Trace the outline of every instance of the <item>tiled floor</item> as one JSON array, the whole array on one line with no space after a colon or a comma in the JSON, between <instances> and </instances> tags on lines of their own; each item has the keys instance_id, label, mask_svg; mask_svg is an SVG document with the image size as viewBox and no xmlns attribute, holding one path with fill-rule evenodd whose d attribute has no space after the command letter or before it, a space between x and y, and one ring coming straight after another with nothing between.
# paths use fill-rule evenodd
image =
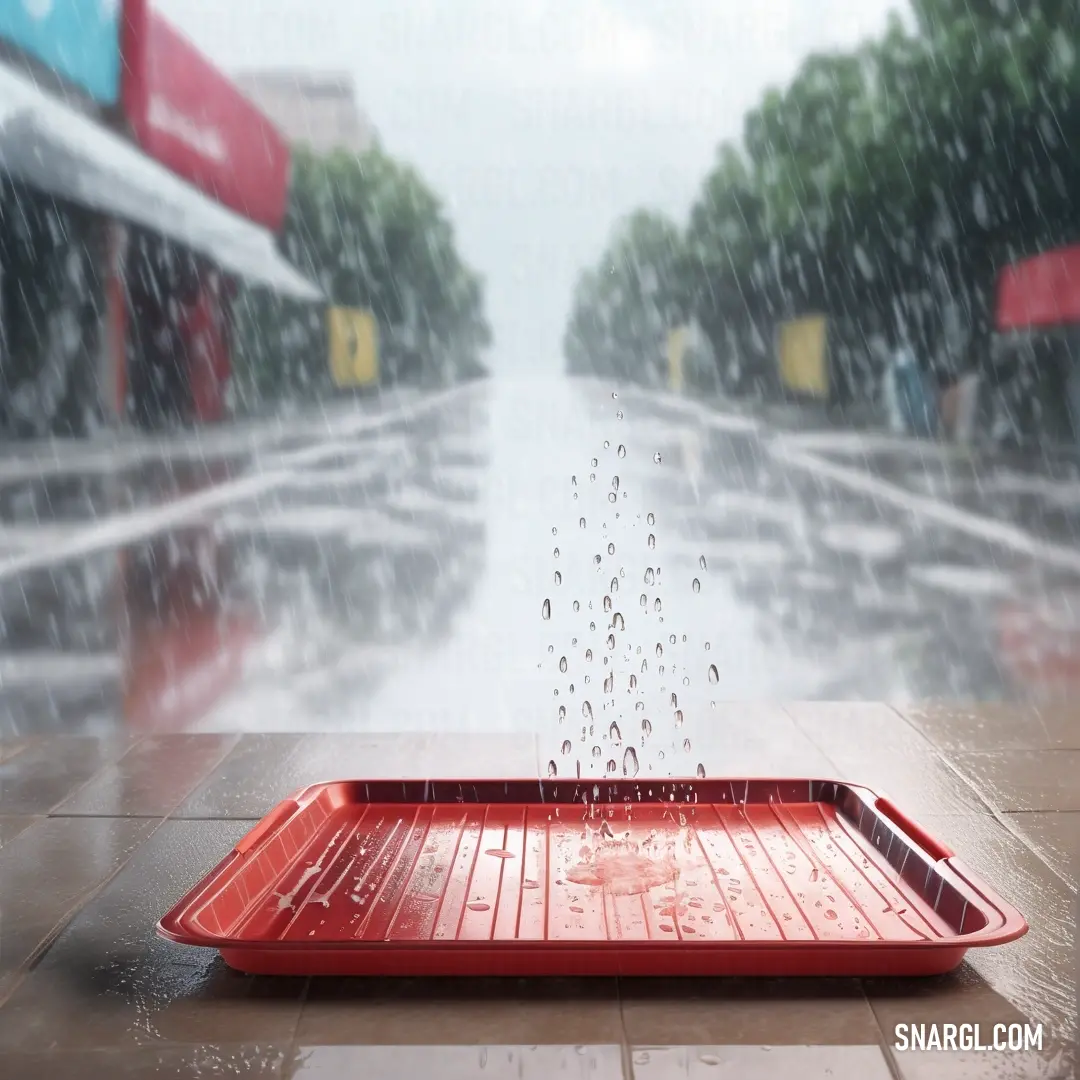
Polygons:
<instances>
[{"instance_id":1,"label":"tiled floor","mask_svg":"<svg viewBox=\"0 0 1080 1080\"><path fill-rule=\"evenodd\" d=\"M1012 946L977 952L952 975L924 980L498 980L275 980L234 974L213 954L172 944L153 933L157 918L283 796L311 781L351 776L535 776L541 762L532 736L163 736L136 741L60 737L0 746L0 1074L14 1078L191 1076L437 1078L692 1078L854 1077L866 1080L1065 1078L1075 1066L1066 1048L1076 1037L1077 851L1080 829L1080 713L1063 708L1046 714L1000 708L922 708L903 716L887 706L797 704L784 707L752 706L753 723L734 724L742 706L722 706L712 743L701 748L711 770L724 761L731 773L805 773L808 767L882 789L1025 913L1032 930ZM1015 1023L1042 1023L1047 1042L1043 1054L918 1053L893 1050L897 1023Z\"/></svg>"}]
</instances>

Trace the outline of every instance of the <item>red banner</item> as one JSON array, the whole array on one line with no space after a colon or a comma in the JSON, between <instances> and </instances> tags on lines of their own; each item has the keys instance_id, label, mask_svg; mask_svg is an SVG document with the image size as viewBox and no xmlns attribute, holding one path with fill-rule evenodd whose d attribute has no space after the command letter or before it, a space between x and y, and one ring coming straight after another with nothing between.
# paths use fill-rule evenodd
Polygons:
<instances>
[{"instance_id":1,"label":"red banner","mask_svg":"<svg viewBox=\"0 0 1080 1080\"><path fill-rule=\"evenodd\" d=\"M123 61L121 96L124 112L135 140L147 154L224 205L276 233L281 227L286 209L290 168L290 148L269 119L199 50L150 6L150 0L126 0L121 42Z\"/></svg>"},{"instance_id":2,"label":"red banner","mask_svg":"<svg viewBox=\"0 0 1080 1080\"><path fill-rule=\"evenodd\" d=\"M999 276L996 317L997 330L1004 331L1043 328L1080 323L1080 245L1047 252L1005 268Z\"/></svg>"}]
</instances>

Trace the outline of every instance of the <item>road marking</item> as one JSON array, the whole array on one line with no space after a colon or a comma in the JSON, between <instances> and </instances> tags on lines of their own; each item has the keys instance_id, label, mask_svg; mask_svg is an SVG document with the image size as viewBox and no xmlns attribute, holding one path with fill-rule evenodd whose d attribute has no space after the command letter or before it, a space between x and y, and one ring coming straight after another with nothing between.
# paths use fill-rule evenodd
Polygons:
<instances>
[{"instance_id":1,"label":"road marking","mask_svg":"<svg viewBox=\"0 0 1080 1080\"><path fill-rule=\"evenodd\" d=\"M314 465L321 459L330 460L341 454L341 443L336 439L327 443L301 449L290 455L281 455L274 470L225 482L161 506L116 515L76 531L64 541L45 548L20 554L0 563L0 582L21 574L144 540L181 525L200 521L210 512L268 492L289 482L295 474L293 467ZM419 418L475 390L478 384L471 383L438 393L390 412L373 415L362 414L339 426L334 435L371 433L400 422Z\"/></svg>"},{"instance_id":2,"label":"road marking","mask_svg":"<svg viewBox=\"0 0 1080 1080\"><path fill-rule=\"evenodd\" d=\"M837 464L813 454L785 448L781 439L767 447L776 463L827 479L850 490L942 524L972 537L1008 548L1047 564L1080 574L1080 551L1040 539L1016 526L964 510L953 505L913 493L859 469Z\"/></svg>"}]
</instances>

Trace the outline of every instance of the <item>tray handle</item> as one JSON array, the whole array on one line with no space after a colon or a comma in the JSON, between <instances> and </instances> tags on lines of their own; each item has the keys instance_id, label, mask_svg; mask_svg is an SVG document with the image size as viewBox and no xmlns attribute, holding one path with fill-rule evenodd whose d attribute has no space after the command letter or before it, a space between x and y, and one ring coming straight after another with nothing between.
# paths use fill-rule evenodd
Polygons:
<instances>
[{"instance_id":1,"label":"tray handle","mask_svg":"<svg viewBox=\"0 0 1080 1080\"><path fill-rule=\"evenodd\" d=\"M281 802L243 837L238 841L234 848L235 852L241 855L245 855L259 844L265 838L282 827L291 816L299 810L299 804L295 798L288 798Z\"/></svg>"},{"instance_id":2,"label":"tray handle","mask_svg":"<svg viewBox=\"0 0 1080 1080\"><path fill-rule=\"evenodd\" d=\"M876 809L895 826L917 843L920 848L933 859L938 862L955 857L955 852L929 834L925 829L899 810L887 797L878 796L875 803Z\"/></svg>"}]
</instances>

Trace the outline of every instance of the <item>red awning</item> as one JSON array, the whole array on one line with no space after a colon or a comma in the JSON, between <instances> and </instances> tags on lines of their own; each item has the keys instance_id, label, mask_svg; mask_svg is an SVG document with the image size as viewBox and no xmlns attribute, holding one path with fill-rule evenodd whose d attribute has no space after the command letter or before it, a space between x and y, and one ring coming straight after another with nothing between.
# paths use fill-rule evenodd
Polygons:
<instances>
[{"instance_id":1,"label":"red awning","mask_svg":"<svg viewBox=\"0 0 1080 1080\"><path fill-rule=\"evenodd\" d=\"M996 313L996 329L1003 332L1035 328L1043 328L1080 323L1080 244L1047 252L1007 267L999 274Z\"/></svg>"}]
</instances>

